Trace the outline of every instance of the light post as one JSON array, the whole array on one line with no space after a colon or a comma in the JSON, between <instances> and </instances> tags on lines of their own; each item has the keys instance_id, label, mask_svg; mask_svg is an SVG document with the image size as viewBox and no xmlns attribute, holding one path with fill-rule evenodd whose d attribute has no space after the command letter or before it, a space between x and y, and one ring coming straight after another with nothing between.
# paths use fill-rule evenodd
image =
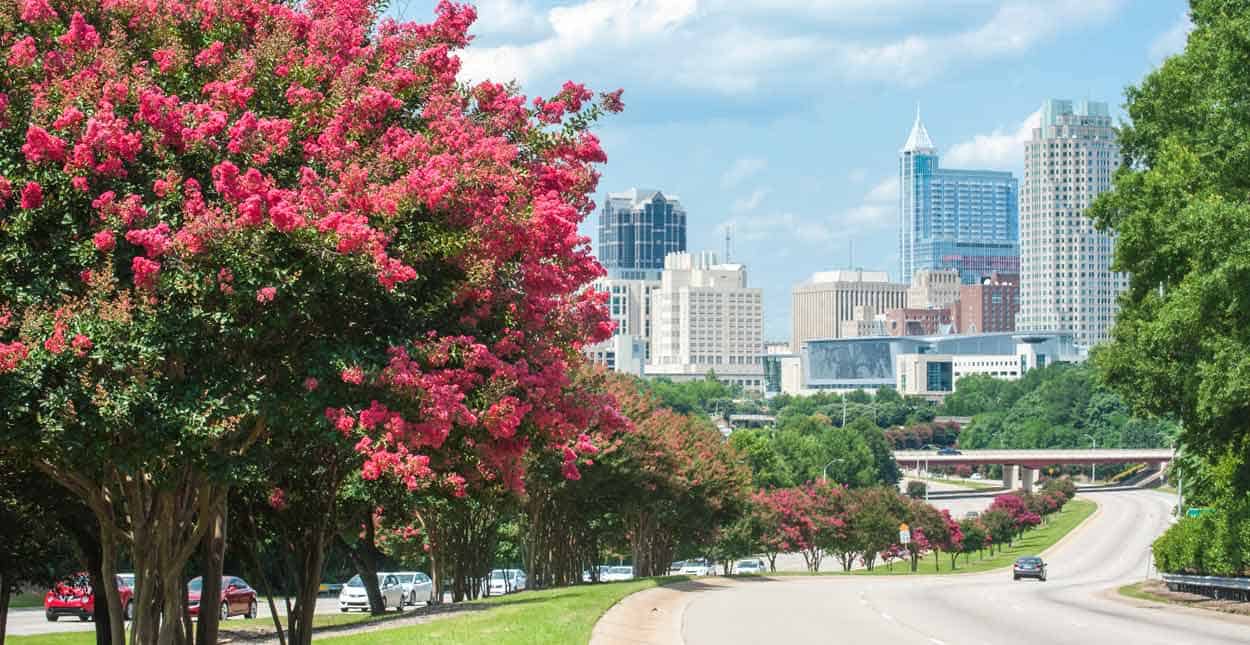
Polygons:
<instances>
[{"instance_id":1,"label":"light post","mask_svg":"<svg viewBox=\"0 0 1250 645\"><path fill-rule=\"evenodd\" d=\"M1096 481L1096 463L1091 463L1091 484ZM1082 436L1085 438L1089 438L1092 443L1092 449L1096 451L1096 438L1087 434Z\"/></svg>"},{"instance_id":2,"label":"light post","mask_svg":"<svg viewBox=\"0 0 1250 645\"><path fill-rule=\"evenodd\" d=\"M828 471L829 467L836 463L842 462L846 459L838 458L831 461L825 465L822 471L822 482L827 482L828 478Z\"/></svg>"}]
</instances>

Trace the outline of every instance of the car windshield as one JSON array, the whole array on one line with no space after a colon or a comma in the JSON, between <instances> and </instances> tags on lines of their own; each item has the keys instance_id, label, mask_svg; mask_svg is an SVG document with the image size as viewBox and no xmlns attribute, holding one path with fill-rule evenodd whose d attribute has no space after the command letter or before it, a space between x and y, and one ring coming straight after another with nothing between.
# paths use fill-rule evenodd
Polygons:
<instances>
[{"instance_id":1,"label":"car windshield","mask_svg":"<svg viewBox=\"0 0 1250 645\"><path fill-rule=\"evenodd\" d=\"M757 562L748 560L738 561L737 567L742 568L755 568L758 564Z\"/></svg>"},{"instance_id":2,"label":"car windshield","mask_svg":"<svg viewBox=\"0 0 1250 645\"><path fill-rule=\"evenodd\" d=\"M357 588L359 587L363 587L363 582L359 575L355 575L346 584L347 587L353 587Z\"/></svg>"},{"instance_id":3,"label":"car windshield","mask_svg":"<svg viewBox=\"0 0 1250 645\"><path fill-rule=\"evenodd\" d=\"M632 567L626 566L611 567L611 573L620 574L632 574L633 570Z\"/></svg>"},{"instance_id":4,"label":"car windshield","mask_svg":"<svg viewBox=\"0 0 1250 645\"><path fill-rule=\"evenodd\" d=\"M491 572L491 580L505 580L506 576L505 572L497 570Z\"/></svg>"},{"instance_id":5,"label":"car windshield","mask_svg":"<svg viewBox=\"0 0 1250 645\"><path fill-rule=\"evenodd\" d=\"M189 581L188 586L189 591L196 592L201 591L202 587L202 579L198 577Z\"/></svg>"},{"instance_id":6,"label":"car windshield","mask_svg":"<svg viewBox=\"0 0 1250 645\"><path fill-rule=\"evenodd\" d=\"M1041 561L1040 558L1020 558L1018 561L1019 564L1024 564L1033 565L1040 564Z\"/></svg>"},{"instance_id":7,"label":"car windshield","mask_svg":"<svg viewBox=\"0 0 1250 645\"><path fill-rule=\"evenodd\" d=\"M416 581L416 574L402 574L396 576L401 584L410 584Z\"/></svg>"},{"instance_id":8,"label":"car windshield","mask_svg":"<svg viewBox=\"0 0 1250 645\"><path fill-rule=\"evenodd\" d=\"M704 566L706 562L702 559L696 559L688 561L686 566Z\"/></svg>"},{"instance_id":9,"label":"car windshield","mask_svg":"<svg viewBox=\"0 0 1250 645\"><path fill-rule=\"evenodd\" d=\"M133 587L135 578L134 574L121 574L117 576L119 586Z\"/></svg>"}]
</instances>

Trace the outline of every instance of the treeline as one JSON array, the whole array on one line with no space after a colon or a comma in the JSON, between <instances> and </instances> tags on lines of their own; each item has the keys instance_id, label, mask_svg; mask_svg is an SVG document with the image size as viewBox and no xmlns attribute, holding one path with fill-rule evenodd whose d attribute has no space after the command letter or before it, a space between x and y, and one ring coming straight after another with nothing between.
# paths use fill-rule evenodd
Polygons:
<instances>
[{"instance_id":1,"label":"treeline","mask_svg":"<svg viewBox=\"0 0 1250 645\"><path fill-rule=\"evenodd\" d=\"M942 415L972 417L972 422L959 434L958 446L968 449L1002 448L1015 449L1070 448L1091 447L1091 436L1101 448L1166 448L1177 433L1176 425L1165 420L1135 416L1121 396L1104 384L1095 369L1087 365L1054 364L1043 368L1031 370L1020 380L1008 381L985 376L970 376L959 379L955 392L948 396L941 407Z\"/></svg>"}]
</instances>

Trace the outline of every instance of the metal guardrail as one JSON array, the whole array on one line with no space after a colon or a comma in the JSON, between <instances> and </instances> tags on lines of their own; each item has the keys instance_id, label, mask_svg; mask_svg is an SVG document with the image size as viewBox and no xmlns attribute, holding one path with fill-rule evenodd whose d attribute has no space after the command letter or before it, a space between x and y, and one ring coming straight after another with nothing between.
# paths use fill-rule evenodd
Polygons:
<instances>
[{"instance_id":1,"label":"metal guardrail","mask_svg":"<svg viewBox=\"0 0 1250 645\"><path fill-rule=\"evenodd\" d=\"M1244 601L1250 601L1250 578L1245 577L1231 578L1227 577L1163 574L1161 577L1170 590L1199 594L1217 599L1224 599Z\"/></svg>"}]
</instances>

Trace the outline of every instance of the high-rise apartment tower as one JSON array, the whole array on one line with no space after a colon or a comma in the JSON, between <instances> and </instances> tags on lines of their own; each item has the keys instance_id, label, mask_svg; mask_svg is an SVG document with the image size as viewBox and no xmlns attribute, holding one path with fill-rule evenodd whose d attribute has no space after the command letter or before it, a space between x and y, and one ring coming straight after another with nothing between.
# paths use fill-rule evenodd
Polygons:
<instances>
[{"instance_id":1,"label":"high-rise apartment tower","mask_svg":"<svg viewBox=\"0 0 1250 645\"><path fill-rule=\"evenodd\" d=\"M1020 312L1017 328L1022 331L1071 331L1076 344L1087 348L1107 338L1117 310L1117 297L1127 286L1127 275L1110 271L1114 240L1112 235L1097 230L1084 212L1098 194L1110 189L1112 176L1120 161L1119 148L1106 103L1049 99L1043 104L1040 125L1025 146L1025 171L1021 197L1021 243Z\"/></svg>"}]
</instances>

